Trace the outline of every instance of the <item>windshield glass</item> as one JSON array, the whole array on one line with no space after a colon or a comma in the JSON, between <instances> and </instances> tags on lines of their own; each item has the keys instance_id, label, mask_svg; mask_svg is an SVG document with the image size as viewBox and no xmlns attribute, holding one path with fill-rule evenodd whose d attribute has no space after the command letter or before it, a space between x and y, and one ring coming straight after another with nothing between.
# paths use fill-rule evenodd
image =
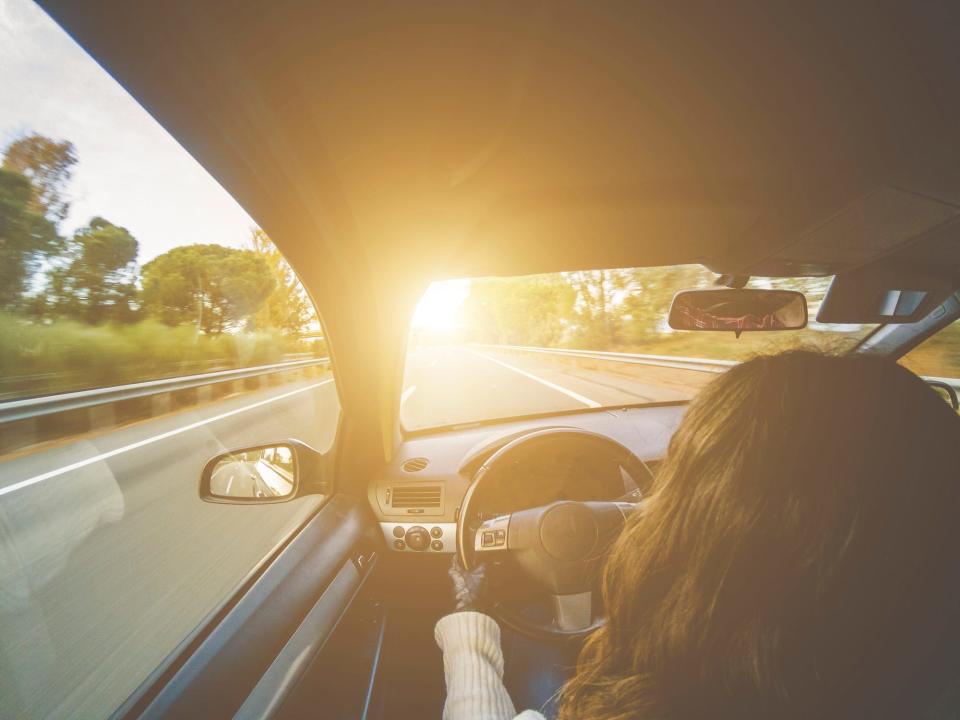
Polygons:
<instances>
[{"instance_id":1,"label":"windshield glass","mask_svg":"<svg viewBox=\"0 0 960 720\"><path fill-rule=\"evenodd\" d=\"M838 352L848 351L877 326L871 325L824 325L813 320L832 278L753 278L747 287L798 290L806 294L811 320L804 330L744 333L738 338L731 332L692 332L671 330L666 321L673 296L681 290L713 287L717 275L698 265L569 272L519 277L451 280L432 284L417 307L410 336L400 419L406 431L580 409L688 400L715 374L752 355L795 347L811 347Z\"/></svg>"}]
</instances>

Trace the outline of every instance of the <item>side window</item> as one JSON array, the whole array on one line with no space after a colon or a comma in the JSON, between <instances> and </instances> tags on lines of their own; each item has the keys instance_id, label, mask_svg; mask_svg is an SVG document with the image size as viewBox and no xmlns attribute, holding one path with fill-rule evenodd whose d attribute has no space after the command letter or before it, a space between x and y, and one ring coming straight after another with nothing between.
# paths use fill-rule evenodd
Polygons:
<instances>
[{"instance_id":1,"label":"side window","mask_svg":"<svg viewBox=\"0 0 960 720\"><path fill-rule=\"evenodd\" d=\"M204 463L214 455L240 447L270 446L260 458L246 458L238 473L256 467L268 495L288 486L295 462L285 441L293 436L324 452L334 444L340 409L321 326L307 293L269 238L204 170L38 8L26 0L9 0L0 11L0 217L0 696L5 717L102 717L110 715L164 659L318 508L325 499L316 495L260 506L207 503L199 500L198 483Z\"/></svg>"},{"instance_id":2,"label":"side window","mask_svg":"<svg viewBox=\"0 0 960 720\"><path fill-rule=\"evenodd\" d=\"M918 375L929 378L938 378L948 380L960 380L960 321L956 321L930 337L900 359L900 363Z\"/></svg>"}]
</instances>

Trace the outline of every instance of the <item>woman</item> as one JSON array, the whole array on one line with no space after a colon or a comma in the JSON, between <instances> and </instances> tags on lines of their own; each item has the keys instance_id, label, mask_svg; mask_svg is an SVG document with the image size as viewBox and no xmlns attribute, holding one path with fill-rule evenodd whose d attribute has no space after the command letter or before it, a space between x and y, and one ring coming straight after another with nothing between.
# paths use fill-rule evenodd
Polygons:
<instances>
[{"instance_id":1,"label":"woman","mask_svg":"<svg viewBox=\"0 0 960 720\"><path fill-rule=\"evenodd\" d=\"M739 718L923 718L954 684L960 543L960 417L916 376L888 360L863 356L831 357L804 350L747 361L715 379L689 406L644 508L631 517L607 559L601 586L608 622L585 642L575 676L562 688L560 720ZM516 714L501 681L502 663L497 624L481 613L462 612L440 619L435 634L443 651L448 690L445 719L511 718ZM477 578L453 572L460 607L470 605ZM541 714L527 710L521 718L541 718Z\"/></svg>"}]
</instances>

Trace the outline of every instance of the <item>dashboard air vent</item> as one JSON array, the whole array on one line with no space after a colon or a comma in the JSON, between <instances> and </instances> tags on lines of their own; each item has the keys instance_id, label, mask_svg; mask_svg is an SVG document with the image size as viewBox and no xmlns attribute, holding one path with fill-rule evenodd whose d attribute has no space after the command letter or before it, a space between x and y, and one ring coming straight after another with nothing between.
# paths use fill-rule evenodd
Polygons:
<instances>
[{"instance_id":1,"label":"dashboard air vent","mask_svg":"<svg viewBox=\"0 0 960 720\"><path fill-rule=\"evenodd\" d=\"M442 500L441 485L409 485L407 486L393 486L392 491L391 505L393 509L409 508L428 509L441 507Z\"/></svg>"},{"instance_id":2,"label":"dashboard air vent","mask_svg":"<svg viewBox=\"0 0 960 720\"><path fill-rule=\"evenodd\" d=\"M401 466L401 468L404 472L411 473L419 472L427 468L429 464L428 458L423 457L416 457L404 461Z\"/></svg>"}]
</instances>

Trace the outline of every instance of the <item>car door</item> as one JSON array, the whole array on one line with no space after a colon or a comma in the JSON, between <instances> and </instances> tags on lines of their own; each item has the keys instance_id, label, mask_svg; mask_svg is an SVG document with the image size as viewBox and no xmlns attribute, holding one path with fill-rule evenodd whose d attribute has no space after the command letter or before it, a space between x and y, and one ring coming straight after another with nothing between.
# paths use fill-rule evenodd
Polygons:
<instances>
[{"instance_id":1,"label":"car door","mask_svg":"<svg viewBox=\"0 0 960 720\"><path fill-rule=\"evenodd\" d=\"M255 223L181 147L33 2L12 0L0 15L0 79L6 96L0 116L0 711L4 717L214 717L283 715L320 689L330 716L358 717L368 702L379 620L372 585L378 540L364 502L345 493L335 471L342 409L320 319L289 266ZM275 454L268 459L273 475L257 491L261 503L205 502L197 490L207 460L227 450L293 440L315 449L323 483L300 497L277 497L290 458ZM329 641L354 648L337 673L305 685Z\"/></svg>"}]
</instances>

